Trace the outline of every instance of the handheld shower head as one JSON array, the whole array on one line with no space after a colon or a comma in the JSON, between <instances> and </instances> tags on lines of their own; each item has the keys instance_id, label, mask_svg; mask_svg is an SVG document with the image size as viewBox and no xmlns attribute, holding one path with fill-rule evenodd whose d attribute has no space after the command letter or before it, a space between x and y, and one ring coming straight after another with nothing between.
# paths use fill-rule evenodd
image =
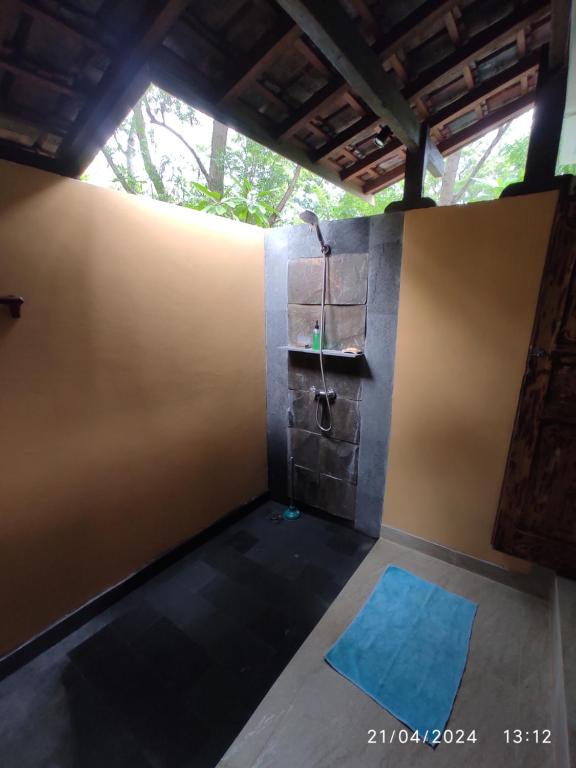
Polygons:
<instances>
[{"instance_id":1,"label":"handheld shower head","mask_svg":"<svg viewBox=\"0 0 576 768\"><path fill-rule=\"evenodd\" d=\"M325 244L319 224L318 216L312 210L304 210L300 212L300 218L312 228L315 229L317 237L321 247L322 252L325 256L330 254L330 246Z\"/></svg>"},{"instance_id":2,"label":"handheld shower head","mask_svg":"<svg viewBox=\"0 0 576 768\"><path fill-rule=\"evenodd\" d=\"M300 218L306 223L313 227L319 227L319 221L317 215L313 211L309 210L303 210L300 214Z\"/></svg>"}]
</instances>

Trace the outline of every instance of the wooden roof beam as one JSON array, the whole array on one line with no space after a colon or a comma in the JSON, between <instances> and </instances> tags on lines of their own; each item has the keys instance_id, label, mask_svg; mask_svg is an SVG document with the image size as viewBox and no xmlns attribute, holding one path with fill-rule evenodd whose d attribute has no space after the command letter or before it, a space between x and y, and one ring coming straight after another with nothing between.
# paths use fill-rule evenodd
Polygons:
<instances>
[{"instance_id":1,"label":"wooden roof beam","mask_svg":"<svg viewBox=\"0 0 576 768\"><path fill-rule=\"evenodd\" d=\"M88 34L78 28L67 21L48 10L39 6L32 0L18 0L19 5L25 13L35 19L45 23L58 31L63 32L97 53L106 55L110 55L110 48L99 39Z\"/></svg>"},{"instance_id":2,"label":"wooden roof beam","mask_svg":"<svg viewBox=\"0 0 576 768\"><path fill-rule=\"evenodd\" d=\"M410 149L417 149L421 126L407 101L397 89L392 78L383 71L379 58L366 43L357 29L351 24L348 16L338 3L326 3L321 0L276 0L294 20L344 78L351 88L371 108L375 115L381 118L403 142ZM429 154L430 170L439 176L443 170L443 159L430 142Z\"/></svg>"},{"instance_id":3,"label":"wooden roof beam","mask_svg":"<svg viewBox=\"0 0 576 768\"><path fill-rule=\"evenodd\" d=\"M49 155L40 153L31 148L27 148L11 142L0 140L0 159L24 165L33 167L63 176L69 175L68 170L61 162Z\"/></svg>"},{"instance_id":4,"label":"wooden roof beam","mask_svg":"<svg viewBox=\"0 0 576 768\"><path fill-rule=\"evenodd\" d=\"M49 74L50 73L42 74L29 68L22 63L0 55L0 68L15 75L15 76L25 78L37 85L52 91L81 101L85 98L85 94L65 83L59 79L57 73Z\"/></svg>"},{"instance_id":5,"label":"wooden roof beam","mask_svg":"<svg viewBox=\"0 0 576 768\"><path fill-rule=\"evenodd\" d=\"M457 4L458 0L427 0L392 29L390 33L384 36L375 44L374 49L382 60L386 60L408 41L416 36L440 18L444 18Z\"/></svg>"},{"instance_id":6,"label":"wooden roof beam","mask_svg":"<svg viewBox=\"0 0 576 768\"><path fill-rule=\"evenodd\" d=\"M362 190L365 194L374 194L389 186L390 186L399 181L404 177L405 171L405 163L403 163L398 166L391 169L378 177L367 182L363 185Z\"/></svg>"},{"instance_id":7,"label":"wooden roof beam","mask_svg":"<svg viewBox=\"0 0 576 768\"><path fill-rule=\"evenodd\" d=\"M431 127L443 125L453 120L471 110L479 103L529 74L538 70L539 58L538 52L534 52L524 59L493 76L449 104L432 115L429 121Z\"/></svg>"},{"instance_id":8,"label":"wooden roof beam","mask_svg":"<svg viewBox=\"0 0 576 768\"><path fill-rule=\"evenodd\" d=\"M349 88L348 84L338 78L336 81L328 83L309 99L279 127L277 138L281 140L285 140L291 138L301 128L306 125L320 112L342 96Z\"/></svg>"},{"instance_id":9,"label":"wooden roof beam","mask_svg":"<svg viewBox=\"0 0 576 768\"><path fill-rule=\"evenodd\" d=\"M371 114L361 118L350 126L336 135L335 137L326 142L327 143L311 153L312 159L317 162L330 155L349 144L366 132L377 128L381 124L382 120Z\"/></svg>"},{"instance_id":10,"label":"wooden roof beam","mask_svg":"<svg viewBox=\"0 0 576 768\"><path fill-rule=\"evenodd\" d=\"M32 110L3 108L0 114L0 125L4 128L11 129L11 124L31 129L40 133L53 135L61 138L65 137L72 123L67 121L57 119L42 115Z\"/></svg>"},{"instance_id":11,"label":"wooden roof beam","mask_svg":"<svg viewBox=\"0 0 576 768\"><path fill-rule=\"evenodd\" d=\"M531 92L518 98L493 111L486 117L457 132L452 136L440 142L439 147L440 151L445 155L451 154L467 144L481 137L490 131L496 128L503 123L508 121L528 110L533 106L535 99L535 92Z\"/></svg>"},{"instance_id":12,"label":"wooden roof beam","mask_svg":"<svg viewBox=\"0 0 576 768\"><path fill-rule=\"evenodd\" d=\"M352 165L345 168L340 172L340 178L344 181L351 179L370 169L378 163L389 157L400 152L403 146L399 140L391 137L384 146L372 152L356 162Z\"/></svg>"},{"instance_id":13,"label":"wooden roof beam","mask_svg":"<svg viewBox=\"0 0 576 768\"><path fill-rule=\"evenodd\" d=\"M131 45L124 47L111 62L95 91L93 98L88 102L76 121L74 128L60 147L59 156L79 174L86 168L114 130L148 86L149 76L146 66L151 55L159 46L188 4L189 0L162 0L155 3L148 13L143 13L134 31Z\"/></svg>"},{"instance_id":14,"label":"wooden roof beam","mask_svg":"<svg viewBox=\"0 0 576 768\"><path fill-rule=\"evenodd\" d=\"M499 43L503 42L507 39L515 36L518 31L549 12L549 0L529 0L505 17L476 35L452 53L425 71L413 81L411 85L405 89L404 94L411 101L423 95L448 79L453 70L461 70L478 58L497 47Z\"/></svg>"},{"instance_id":15,"label":"wooden roof beam","mask_svg":"<svg viewBox=\"0 0 576 768\"><path fill-rule=\"evenodd\" d=\"M260 51L255 55L254 59L241 76L232 86L228 88L222 100L226 101L237 97L267 69L273 62L279 56L299 39L302 33L298 26L293 25L276 40L271 46L266 46L266 51Z\"/></svg>"}]
</instances>

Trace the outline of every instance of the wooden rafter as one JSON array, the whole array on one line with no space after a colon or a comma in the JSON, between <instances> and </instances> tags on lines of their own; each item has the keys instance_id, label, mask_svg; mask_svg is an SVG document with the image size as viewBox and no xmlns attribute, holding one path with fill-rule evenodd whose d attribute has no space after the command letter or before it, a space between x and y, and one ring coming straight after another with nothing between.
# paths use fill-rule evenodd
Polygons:
<instances>
[{"instance_id":1,"label":"wooden rafter","mask_svg":"<svg viewBox=\"0 0 576 768\"><path fill-rule=\"evenodd\" d=\"M385 75L378 63L376 58L359 33L350 23L350 19L338 3L329 5L317 0L278 0L279 3L322 52L354 91L371 107L374 112L385 120L399 137L409 146L415 146L417 139L417 120L389 77Z\"/></svg>"},{"instance_id":2,"label":"wooden rafter","mask_svg":"<svg viewBox=\"0 0 576 768\"><path fill-rule=\"evenodd\" d=\"M512 101L493 111L487 116L471 125L459 131L452 136L440 142L439 148L443 155L447 155L457 150L471 141L479 138L503 123L521 114L529 109L533 106L535 98L535 93L531 92Z\"/></svg>"},{"instance_id":3,"label":"wooden rafter","mask_svg":"<svg viewBox=\"0 0 576 768\"><path fill-rule=\"evenodd\" d=\"M407 102L397 89L391 77L384 72L376 55L355 28L351 28L349 18L339 4L327 4L319 0L276 0L314 42L354 91L393 131L408 148L416 148L420 132L418 120ZM438 175L443 172L443 159L430 145L430 169Z\"/></svg>"},{"instance_id":4,"label":"wooden rafter","mask_svg":"<svg viewBox=\"0 0 576 768\"><path fill-rule=\"evenodd\" d=\"M50 11L41 7L32 0L18 0L21 9L27 14L76 40L97 53L109 55L111 49L96 36L90 35L73 25L69 22Z\"/></svg>"},{"instance_id":5,"label":"wooden rafter","mask_svg":"<svg viewBox=\"0 0 576 768\"><path fill-rule=\"evenodd\" d=\"M324 61L311 47L306 40L300 37L295 42L295 47L317 72L327 78L331 77L333 74L328 66Z\"/></svg>"},{"instance_id":6,"label":"wooden rafter","mask_svg":"<svg viewBox=\"0 0 576 768\"><path fill-rule=\"evenodd\" d=\"M430 117L430 126L435 127L451 122L491 96L505 88L523 76L538 70L539 54L534 52L523 60L496 75ZM512 117L525 111L532 106L536 95L532 92L523 99L517 99L496 110L486 117L482 117L472 125L440 143L439 148L443 154L449 154L475 138L478 138ZM403 145L397 140L393 140L384 147L377 150L341 171L341 180L346 181L365 172L393 154L399 152ZM370 187L368 181L363 190L367 193L377 191L374 186ZM385 178L380 189L398 180L395 175L392 182Z\"/></svg>"},{"instance_id":7,"label":"wooden rafter","mask_svg":"<svg viewBox=\"0 0 576 768\"><path fill-rule=\"evenodd\" d=\"M469 90L473 89L475 85L475 81L470 64L465 64L463 68L463 73L464 79L466 86Z\"/></svg>"},{"instance_id":8,"label":"wooden rafter","mask_svg":"<svg viewBox=\"0 0 576 768\"><path fill-rule=\"evenodd\" d=\"M282 53L296 42L301 36L301 31L296 25L291 25L289 29L281 34L271 46L265 46L265 50L258 50L254 56L252 61L248 66L244 72L226 92L223 98L223 102L237 97L267 69Z\"/></svg>"},{"instance_id":9,"label":"wooden rafter","mask_svg":"<svg viewBox=\"0 0 576 768\"><path fill-rule=\"evenodd\" d=\"M386 60L409 40L418 35L437 20L443 17L457 4L458 0L427 0L415 10L409 14L386 35L376 42L374 49L382 60Z\"/></svg>"},{"instance_id":10,"label":"wooden rafter","mask_svg":"<svg viewBox=\"0 0 576 768\"><path fill-rule=\"evenodd\" d=\"M362 190L364 194L374 194L389 186L399 181L404 177L405 169L405 163L403 163L367 182L363 185Z\"/></svg>"},{"instance_id":11,"label":"wooden rafter","mask_svg":"<svg viewBox=\"0 0 576 768\"><path fill-rule=\"evenodd\" d=\"M481 102L531 73L535 73L538 69L539 59L539 54L536 52L488 79L432 115L429 122L432 127L440 126L452 121L474 108Z\"/></svg>"},{"instance_id":12,"label":"wooden rafter","mask_svg":"<svg viewBox=\"0 0 576 768\"><path fill-rule=\"evenodd\" d=\"M0 114L0 122L9 121L15 126L19 123L24 127L28 127L40 133L50 134L61 138L65 137L72 124L63 120L54 119L48 116L42 115L37 112L20 108L16 109L3 108Z\"/></svg>"},{"instance_id":13,"label":"wooden rafter","mask_svg":"<svg viewBox=\"0 0 576 768\"><path fill-rule=\"evenodd\" d=\"M365 157L344 169L340 172L340 178L344 181L350 180L367 171L384 160L400 152L403 146L401 142L397 139L391 137L384 146L372 152Z\"/></svg>"},{"instance_id":14,"label":"wooden rafter","mask_svg":"<svg viewBox=\"0 0 576 768\"><path fill-rule=\"evenodd\" d=\"M22 146L4 141L0 141L0 159L25 165L30 166L53 173L61 175L67 175L66 170L58 160L50 156Z\"/></svg>"},{"instance_id":15,"label":"wooden rafter","mask_svg":"<svg viewBox=\"0 0 576 768\"><path fill-rule=\"evenodd\" d=\"M362 118L338 134L324 145L312 153L312 159L317 162L346 146L355 140L357 141L364 134L368 131L374 130L381 124L381 120L370 114Z\"/></svg>"},{"instance_id":16,"label":"wooden rafter","mask_svg":"<svg viewBox=\"0 0 576 768\"><path fill-rule=\"evenodd\" d=\"M309 123L316 115L343 95L350 87L339 78L336 82L327 84L302 105L278 130L278 138L282 140L288 139L298 132L301 128Z\"/></svg>"},{"instance_id":17,"label":"wooden rafter","mask_svg":"<svg viewBox=\"0 0 576 768\"><path fill-rule=\"evenodd\" d=\"M455 16L452 9L451 9L445 14L444 18L445 24L450 38L453 44L457 47L460 43L460 34Z\"/></svg>"},{"instance_id":18,"label":"wooden rafter","mask_svg":"<svg viewBox=\"0 0 576 768\"><path fill-rule=\"evenodd\" d=\"M406 97L412 100L436 87L442 82L446 81L455 70L461 70L476 59L494 49L501 42L509 38L514 37L518 30L549 12L549 0L530 0L514 10L507 16L483 30L451 54L425 71L412 82L405 90Z\"/></svg>"},{"instance_id":19,"label":"wooden rafter","mask_svg":"<svg viewBox=\"0 0 576 768\"><path fill-rule=\"evenodd\" d=\"M85 97L85 94L77 89L63 82L58 77L58 73L52 73L40 74L36 68L33 69L31 64L16 61L0 55L0 68L18 77L22 77L39 86L60 94L76 99L80 101Z\"/></svg>"},{"instance_id":20,"label":"wooden rafter","mask_svg":"<svg viewBox=\"0 0 576 768\"><path fill-rule=\"evenodd\" d=\"M378 32L378 24L375 16L372 11L364 0L351 0L352 5L356 11L362 23L362 25L366 33L374 38Z\"/></svg>"},{"instance_id":21,"label":"wooden rafter","mask_svg":"<svg viewBox=\"0 0 576 768\"><path fill-rule=\"evenodd\" d=\"M132 44L123 49L113 60L98 86L93 97L81 113L72 132L61 145L59 156L79 174L90 162L111 133L148 86L149 78L146 67L150 56L161 43L171 28L188 4L189 0L165 0L155 4L153 9L147 14L143 14L133 36Z\"/></svg>"}]
</instances>

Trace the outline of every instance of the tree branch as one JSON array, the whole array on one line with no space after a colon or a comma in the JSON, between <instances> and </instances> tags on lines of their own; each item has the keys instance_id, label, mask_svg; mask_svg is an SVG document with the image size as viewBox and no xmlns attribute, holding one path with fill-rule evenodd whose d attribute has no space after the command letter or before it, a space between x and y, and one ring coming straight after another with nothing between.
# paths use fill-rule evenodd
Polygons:
<instances>
[{"instance_id":1,"label":"tree branch","mask_svg":"<svg viewBox=\"0 0 576 768\"><path fill-rule=\"evenodd\" d=\"M466 181L458 192L453 198L453 203L457 203L462 199L475 177L482 167L510 125L510 121L500 126L495 136L488 147L483 153L472 170Z\"/></svg>"},{"instance_id":2,"label":"tree branch","mask_svg":"<svg viewBox=\"0 0 576 768\"><path fill-rule=\"evenodd\" d=\"M120 183L126 192L130 194L135 194L135 190L131 187L129 182L119 165L114 160L111 150L105 145L102 148L102 152L109 166L113 172L116 178Z\"/></svg>"},{"instance_id":3,"label":"tree branch","mask_svg":"<svg viewBox=\"0 0 576 768\"><path fill-rule=\"evenodd\" d=\"M270 215L268 223L271 228L274 225L278 219L293 193L296 187L301 171L301 166L296 165L294 169L293 175L285 191L274 212Z\"/></svg>"},{"instance_id":4,"label":"tree branch","mask_svg":"<svg viewBox=\"0 0 576 768\"><path fill-rule=\"evenodd\" d=\"M199 168L208 185L209 184L210 178L209 173L195 149L191 146L181 134L165 122L165 119L159 120L153 113L146 99L145 101L145 105L150 122L164 128L178 138L186 147L193 156Z\"/></svg>"}]
</instances>

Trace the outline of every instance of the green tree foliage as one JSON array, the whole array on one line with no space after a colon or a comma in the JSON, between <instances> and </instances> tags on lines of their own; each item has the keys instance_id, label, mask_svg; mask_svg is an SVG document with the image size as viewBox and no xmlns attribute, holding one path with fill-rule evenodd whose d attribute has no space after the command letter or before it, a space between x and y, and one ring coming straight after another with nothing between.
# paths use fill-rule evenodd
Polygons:
<instances>
[{"instance_id":1,"label":"green tree foliage","mask_svg":"<svg viewBox=\"0 0 576 768\"><path fill-rule=\"evenodd\" d=\"M262 226L295 223L302 208L313 208L321 219L339 219L382 213L389 203L402 197L403 183L399 182L376 195L373 204L335 186L268 149L214 121L210 140L206 130L207 119L183 103L155 87L151 87L119 127L101 152L114 178L113 184L131 194L144 194L161 200ZM507 124L447 158L445 176L440 180L427 175L424 193L441 204L466 203L497 198L506 186L523 178L529 135L508 130L511 124ZM573 172L575 168L564 168L559 172Z\"/></svg>"}]
</instances>

